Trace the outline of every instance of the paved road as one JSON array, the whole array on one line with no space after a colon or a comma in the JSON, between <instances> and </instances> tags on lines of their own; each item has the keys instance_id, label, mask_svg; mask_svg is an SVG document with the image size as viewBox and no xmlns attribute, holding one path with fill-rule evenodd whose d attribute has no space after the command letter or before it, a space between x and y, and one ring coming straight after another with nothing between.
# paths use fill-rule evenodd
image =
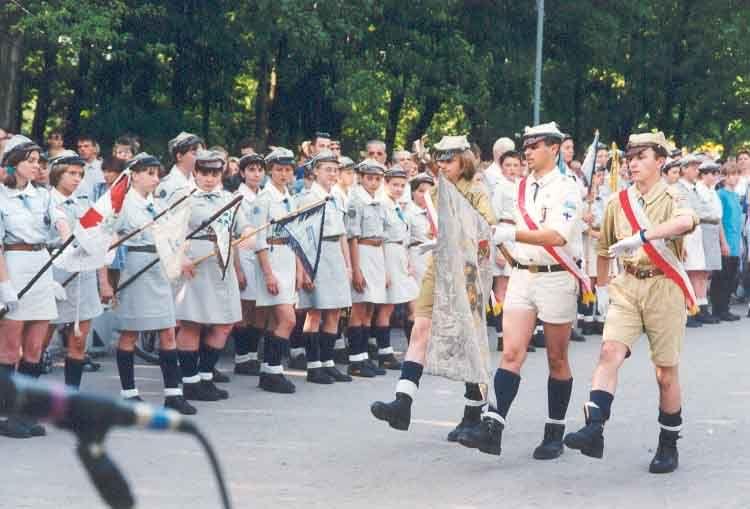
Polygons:
<instances>
[{"instance_id":1,"label":"paved road","mask_svg":"<svg viewBox=\"0 0 750 509\"><path fill-rule=\"evenodd\" d=\"M688 331L682 371L685 427L680 445L682 466L676 474L657 477L646 472L657 440L657 401L654 377L645 343L641 343L623 371L611 422L607 425L605 458L598 462L568 450L561 459L546 463L531 459L531 452L540 440L546 412L546 369L543 349L530 356L504 438L502 458L490 457L443 440L460 417L463 388L457 383L425 376L414 410L414 421L409 432L397 432L371 417L368 408L371 400L391 397L397 374L327 387L306 385L300 372L293 373L299 391L293 396L271 395L258 390L255 378L236 378L229 387L232 398L224 403L200 403L197 420L216 446L228 478L236 508L428 508L463 509L492 507L535 508L750 508L750 368L750 319ZM129 477L141 507L176 508L218 508L216 489L203 453L189 437L118 429L109 435L106 447ZM0 508L103 508L74 457L74 438L66 432L51 429L47 438L22 441L0 440L4 469L0 493ZM582 422L580 407L587 395L589 379L598 351L598 336L572 346L572 361L576 378L568 426L576 429ZM140 390L148 400L157 403L162 399L159 367L137 366ZM113 363L105 359L104 371L84 377L84 388L115 393L119 383Z\"/></svg>"}]
</instances>

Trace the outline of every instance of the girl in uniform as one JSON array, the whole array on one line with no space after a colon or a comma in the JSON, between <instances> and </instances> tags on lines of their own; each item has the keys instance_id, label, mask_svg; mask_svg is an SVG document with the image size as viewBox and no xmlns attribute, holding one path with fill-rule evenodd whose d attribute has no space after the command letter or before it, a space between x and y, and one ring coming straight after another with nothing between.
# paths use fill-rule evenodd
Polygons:
<instances>
[{"instance_id":1,"label":"girl in uniform","mask_svg":"<svg viewBox=\"0 0 750 509\"><path fill-rule=\"evenodd\" d=\"M234 247L230 247L225 267L221 267L219 254L198 265L194 265L192 260L208 255L215 250L219 241L224 241L216 232L220 227L228 229L230 236L242 234L249 228L243 214L239 210L232 225L232 208L192 236L182 269L182 278L176 291L175 313L180 325L177 337L184 393L187 400L214 401L229 398L228 392L217 387L214 382L214 370L234 324L242 320L238 276L239 268ZM191 197L191 214L188 224L188 231L193 232L220 209L233 199L232 194L223 190L221 180L224 164L223 154L215 151L200 150L196 156L194 177L197 190ZM201 328L206 327L202 345Z\"/></svg>"},{"instance_id":2,"label":"girl in uniform","mask_svg":"<svg viewBox=\"0 0 750 509\"><path fill-rule=\"evenodd\" d=\"M338 158L330 151L324 150L311 161L315 180L310 189L302 192L297 199L298 208L308 207L321 200L329 199L325 206L325 222L323 228L320 258L315 280L311 282L308 277L304 278L303 287L299 292L299 300L298 309L307 309L307 314L303 329L303 336L305 340L307 365L307 380L313 383L330 384L336 381L345 382L352 381L351 377L339 371L335 366L333 358L341 309L351 306L350 280L351 276L351 264L344 220L345 207L342 200L331 193L339 172Z\"/></svg>"},{"instance_id":3,"label":"girl in uniform","mask_svg":"<svg viewBox=\"0 0 750 509\"><path fill-rule=\"evenodd\" d=\"M386 290L386 304L379 306L377 310L375 334L377 343L379 367L385 369L400 370L401 364L394 356L390 338L390 321L395 305L412 302L417 296L419 289L408 259L408 245L410 238L409 225L405 209L401 202L407 183L407 172L398 166L394 166L385 173L385 193L383 204L386 213L384 247L385 268L391 283Z\"/></svg>"},{"instance_id":4,"label":"girl in uniform","mask_svg":"<svg viewBox=\"0 0 750 509\"><path fill-rule=\"evenodd\" d=\"M174 300L169 281L163 271L161 264L156 264L117 294L117 302L114 308L117 326L121 330L116 356L123 397L128 400L142 401L135 386L134 365L134 347L139 333L145 331L159 331L159 360L164 383L165 400L163 405L186 415L196 414L196 410L184 398L179 385L180 379L175 337L175 317ZM127 163L126 167L130 172L131 188L126 196L115 230L118 235L124 236L150 223L157 214L153 193L159 183L160 163L158 159L142 152ZM120 281L124 282L152 262L157 256L151 229L147 228L127 240Z\"/></svg>"},{"instance_id":5,"label":"girl in uniform","mask_svg":"<svg viewBox=\"0 0 750 509\"><path fill-rule=\"evenodd\" d=\"M434 180L429 174L420 173L408 183L411 189L412 199L407 209L410 226L410 237L408 253L409 259L409 264L412 268L417 285L420 286L426 270L430 252L422 252L419 248L422 244L434 240L436 231L428 215L425 195L430 192L434 184ZM414 321L415 301L408 303L408 316L405 326L406 342L410 341Z\"/></svg>"},{"instance_id":6,"label":"girl in uniform","mask_svg":"<svg viewBox=\"0 0 750 509\"><path fill-rule=\"evenodd\" d=\"M256 269L257 261L254 251L250 249L243 249L238 252L241 266L240 285L240 294L243 318L242 323L237 325L233 333L235 341L235 374L256 376L260 374L260 365L258 357L259 342L264 332L266 314L264 310L256 307L257 291ZM265 159L258 154L250 154L242 157L239 161L239 175L243 180L236 192L243 196L240 210L250 224L252 218L252 210L257 196L261 189L260 184L265 174Z\"/></svg>"},{"instance_id":7,"label":"girl in uniform","mask_svg":"<svg viewBox=\"0 0 750 509\"><path fill-rule=\"evenodd\" d=\"M46 243L55 228L60 237L67 239L70 233L65 217L58 211L47 189L33 186L32 182L39 170L40 147L25 136L15 135L5 142L1 163L7 173L4 183L0 188L0 238L2 245L0 256L0 302L8 312L0 321L0 372L11 373L18 363L18 373L37 378L40 374L40 358L50 319L56 319L55 286L51 270L46 270L26 294L19 299L18 294L50 258ZM10 416L6 421L0 421L0 434L14 438L24 438L46 435L45 428L32 419Z\"/></svg>"},{"instance_id":8,"label":"girl in uniform","mask_svg":"<svg viewBox=\"0 0 750 509\"><path fill-rule=\"evenodd\" d=\"M385 370L375 365L368 357L368 333L374 312L374 305L387 303L386 289L389 285L386 271L383 243L385 236L385 210L382 203L376 198L385 170L382 164L372 159L367 159L358 165L360 184L352 191L346 220L352 266L352 305L348 334L350 351L348 372L350 376L370 377L385 374Z\"/></svg>"},{"instance_id":9,"label":"girl in uniform","mask_svg":"<svg viewBox=\"0 0 750 509\"><path fill-rule=\"evenodd\" d=\"M80 272L65 287L66 299L58 301L58 318L52 321L48 333L47 342L51 337L57 325L63 325L62 332L66 339L67 353L65 360L65 384L76 388L80 387L85 361L86 339L90 329L91 320L101 314L103 310L101 303L98 282L107 298L112 298L112 289L107 277L106 268ZM72 231L79 219L88 209L91 203L86 196L75 196L75 191L83 178L85 161L76 153L70 150L66 150L49 162L51 191L52 200L59 212L65 216L69 229ZM62 285L72 274L64 269L53 267L53 278ZM59 235L54 235L48 243L52 251L61 247L63 241Z\"/></svg>"},{"instance_id":10,"label":"girl in uniform","mask_svg":"<svg viewBox=\"0 0 750 509\"><path fill-rule=\"evenodd\" d=\"M296 302L296 290L301 286L302 270L293 251L283 238L273 236L273 230L269 229L257 235L255 241L255 250L258 262L256 266L257 297L256 304L259 308L267 308L271 320L270 331L264 338L264 355L259 386L266 391L285 394L294 393L296 389L293 383L284 376L281 362L283 353L296 322L294 306ZM252 211L252 226L259 227L274 219L279 219L293 212L294 208L293 200L287 187L294 179L295 157L290 150L280 147L273 150L265 159L270 179L258 196Z\"/></svg>"}]
</instances>

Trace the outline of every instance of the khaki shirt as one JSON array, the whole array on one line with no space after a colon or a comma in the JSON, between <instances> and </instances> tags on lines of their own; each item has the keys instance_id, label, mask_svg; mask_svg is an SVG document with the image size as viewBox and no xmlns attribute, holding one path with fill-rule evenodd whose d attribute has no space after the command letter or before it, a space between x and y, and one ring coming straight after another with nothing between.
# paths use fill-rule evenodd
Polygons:
<instances>
[{"instance_id":1,"label":"khaki shirt","mask_svg":"<svg viewBox=\"0 0 750 509\"><path fill-rule=\"evenodd\" d=\"M470 203L480 215L485 218L490 225L495 225L497 221L490 202L488 195L483 186L477 184L461 177L455 185L459 191ZM438 197L438 186L434 185L431 191L431 198L437 209Z\"/></svg>"},{"instance_id":2,"label":"khaki shirt","mask_svg":"<svg viewBox=\"0 0 750 509\"><path fill-rule=\"evenodd\" d=\"M659 181L645 196L641 196L635 188L636 194L647 216L653 225L664 223L678 216L690 216L693 221L692 231L699 222L698 217L690 207L686 197L679 189L673 186L667 186L663 181ZM618 194L613 194L606 207L596 254L603 257L609 257L608 248L618 241L633 235L632 229L620 204ZM640 248L631 255L620 258L622 262L643 267L652 267L652 263L644 250ZM682 247L682 237L666 240L667 247L681 259Z\"/></svg>"}]
</instances>

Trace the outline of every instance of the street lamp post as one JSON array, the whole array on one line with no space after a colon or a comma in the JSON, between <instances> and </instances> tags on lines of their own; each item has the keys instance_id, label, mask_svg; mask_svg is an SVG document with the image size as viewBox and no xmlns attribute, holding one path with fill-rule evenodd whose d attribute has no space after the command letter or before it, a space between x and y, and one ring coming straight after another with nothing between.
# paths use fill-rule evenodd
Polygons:
<instances>
[{"instance_id":1,"label":"street lamp post","mask_svg":"<svg viewBox=\"0 0 750 509\"><path fill-rule=\"evenodd\" d=\"M537 22L536 60L535 71L534 98L534 107L533 111L534 125L538 125L540 122L541 86L542 74L542 57L543 37L544 15L544 0L537 0L537 9L538 13Z\"/></svg>"}]
</instances>

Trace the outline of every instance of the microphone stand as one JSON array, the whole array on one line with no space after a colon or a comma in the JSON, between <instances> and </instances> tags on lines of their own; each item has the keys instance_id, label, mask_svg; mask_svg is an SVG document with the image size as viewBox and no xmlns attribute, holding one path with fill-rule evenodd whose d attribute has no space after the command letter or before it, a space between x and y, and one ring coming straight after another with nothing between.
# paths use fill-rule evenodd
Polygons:
<instances>
[{"instance_id":1,"label":"microphone stand","mask_svg":"<svg viewBox=\"0 0 750 509\"><path fill-rule=\"evenodd\" d=\"M76 433L79 440L76 451L81 462L102 499L113 509L131 509L135 507L135 500L130 489L128 482L116 464L108 457L100 439L96 439L92 434L84 433Z\"/></svg>"}]
</instances>

